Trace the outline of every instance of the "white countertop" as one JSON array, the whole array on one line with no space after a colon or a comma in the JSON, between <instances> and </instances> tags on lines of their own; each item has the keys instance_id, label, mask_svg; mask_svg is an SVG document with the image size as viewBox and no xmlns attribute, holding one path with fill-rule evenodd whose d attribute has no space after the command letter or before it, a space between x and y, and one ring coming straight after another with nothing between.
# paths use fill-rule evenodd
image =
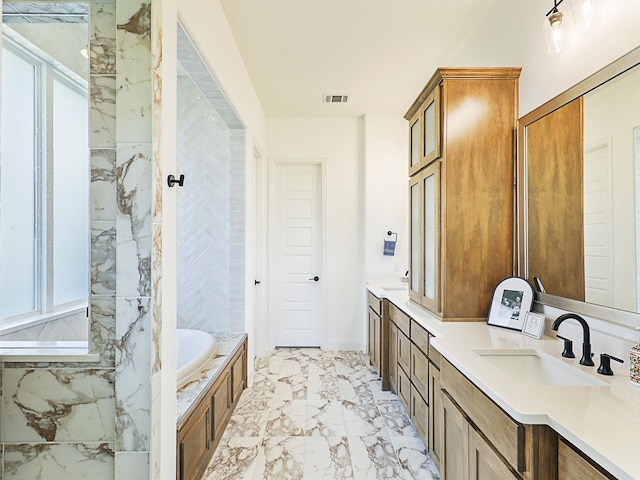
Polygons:
<instances>
[{"instance_id":1,"label":"white countertop","mask_svg":"<svg viewBox=\"0 0 640 480\"><path fill-rule=\"evenodd\" d=\"M370 284L366 287L379 298L386 298L435 336L431 345L513 418L523 424L544 424L548 425L619 479L640 479L640 388L631 384L629 378L629 356L623 357L625 364L611 362L614 376L610 377L597 374L598 352L594 358L595 367L580 366L581 341L574 342L575 359L561 358L562 342L552 337L543 336L540 340L526 336L517 331L490 326L483 322L442 322L421 307L409 301L407 290L387 290ZM600 382L604 386L534 386L518 385L475 351L486 349L511 349L515 348L535 349L576 368Z\"/></svg>"}]
</instances>

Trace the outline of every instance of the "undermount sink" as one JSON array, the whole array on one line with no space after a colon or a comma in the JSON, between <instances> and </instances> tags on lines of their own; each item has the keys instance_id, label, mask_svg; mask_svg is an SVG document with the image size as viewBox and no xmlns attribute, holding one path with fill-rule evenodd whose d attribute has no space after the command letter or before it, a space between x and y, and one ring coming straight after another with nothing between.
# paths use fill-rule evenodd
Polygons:
<instances>
[{"instance_id":1,"label":"undermount sink","mask_svg":"<svg viewBox=\"0 0 640 480\"><path fill-rule=\"evenodd\" d=\"M606 383L576 368L550 356L533 349L490 349L474 351L489 364L511 379L514 384L532 386L606 386Z\"/></svg>"}]
</instances>

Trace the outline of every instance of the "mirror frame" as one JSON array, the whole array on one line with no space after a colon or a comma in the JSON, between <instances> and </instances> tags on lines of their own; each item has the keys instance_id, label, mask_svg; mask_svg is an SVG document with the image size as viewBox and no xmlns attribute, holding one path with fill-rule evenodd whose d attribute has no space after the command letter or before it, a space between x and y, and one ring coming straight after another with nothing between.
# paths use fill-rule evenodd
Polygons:
<instances>
[{"instance_id":1,"label":"mirror frame","mask_svg":"<svg viewBox=\"0 0 640 480\"><path fill-rule=\"evenodd\" d=\"M527 258L527 226L526 197L527 193L526 128L536 121L636 66L640 66L640 47L637 47L605 67L586 78L557 96L518 119L517 146L516 185L517 193L516 197L517 249L518 260L517 267L518 275L524 278L528 278ZM640 331L640 312L632 312L557 296L546 293L536 292L536 301L541 304L581 314Z\"/></svg>"}]
</instances>

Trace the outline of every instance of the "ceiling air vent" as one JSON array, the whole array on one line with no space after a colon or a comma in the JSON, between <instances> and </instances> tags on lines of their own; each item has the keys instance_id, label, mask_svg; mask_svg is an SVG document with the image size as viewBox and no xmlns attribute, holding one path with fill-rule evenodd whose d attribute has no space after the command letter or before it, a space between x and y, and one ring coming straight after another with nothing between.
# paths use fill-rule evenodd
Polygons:
<instances>
[{"instance_id":1,"label":"ceiling air vent","mask_svg":"<svg viewBox=\"0 0 640 480\"><path fill-rule=\"evenodd\" d=\"M323 97L323 102L326 103L346 103L348 100L348 95L336 95L324 94Z\"/></svg>"}]
</instances>

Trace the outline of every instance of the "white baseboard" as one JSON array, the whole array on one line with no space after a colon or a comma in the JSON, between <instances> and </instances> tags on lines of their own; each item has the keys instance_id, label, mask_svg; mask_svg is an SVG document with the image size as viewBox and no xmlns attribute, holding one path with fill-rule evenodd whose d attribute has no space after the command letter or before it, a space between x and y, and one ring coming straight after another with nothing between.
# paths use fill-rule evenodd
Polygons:
<instances>
[{"instance_id":1,"label":"white baseboard","mask_svg":"<svg viewBox=\"0 0 640 480\"><path fill-rule=\"evenodd\" d=\"M359 341L337 340L329 340L327 344L327 350L338 350L357 351L366 352L366 346L364 342Z\"/></svg>"}]
</instances>

